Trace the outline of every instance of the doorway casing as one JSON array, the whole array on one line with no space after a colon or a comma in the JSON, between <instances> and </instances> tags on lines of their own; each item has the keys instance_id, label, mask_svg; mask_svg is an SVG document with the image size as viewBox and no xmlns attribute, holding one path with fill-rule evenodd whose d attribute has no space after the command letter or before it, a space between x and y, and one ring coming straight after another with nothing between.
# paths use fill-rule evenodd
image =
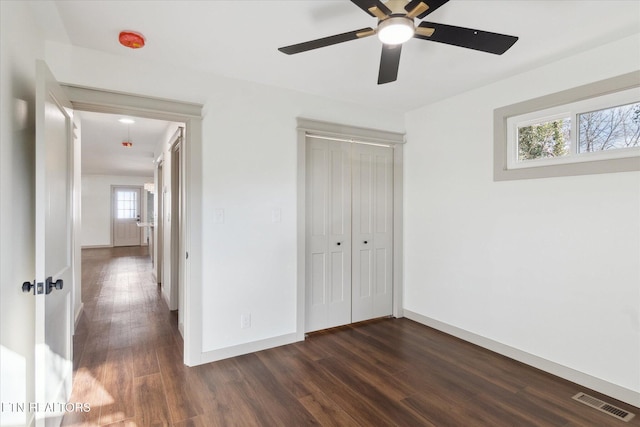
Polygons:
<instances>
[{"instance_id":1,"label":"doorway casing","mask_svg":"<svg viewBox=\"0 0 640 427\"><path fill-rule=\"evenodd\" d=\"M180 233L183 242L182 253L184 268L181 272L181 281L184 285L183 293L184 297L184 363L190 367L202 363L202 309L201 305L202 285L201 233L202 225L201 207L202 203L201 191L202 173L202 105L177 101L120 93L66 84L63 87L75 110L136 116L154 119L185 123L185 137L181 155L184 184L184 219L181 223ZM187 260L186 252L190 253Z\"/></svg>"}]
</instances>

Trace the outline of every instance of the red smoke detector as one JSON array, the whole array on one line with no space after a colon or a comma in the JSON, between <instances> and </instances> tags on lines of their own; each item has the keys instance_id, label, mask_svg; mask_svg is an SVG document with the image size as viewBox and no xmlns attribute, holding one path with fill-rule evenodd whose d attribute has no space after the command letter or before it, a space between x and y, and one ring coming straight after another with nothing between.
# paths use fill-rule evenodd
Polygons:
<instances>
[{"instance_id":1,"label":"red smoke detector","mask_svg":"<svg viewBox=\"0 0 640 427\"><path fill-rule=\"evenodd\" d=\"M134 49L142 48L145 44L145 39L143 35L139 33L131 31L122 31L119 35L119 41L123 46L128 47Z\"/></svg>"}]
</instances>

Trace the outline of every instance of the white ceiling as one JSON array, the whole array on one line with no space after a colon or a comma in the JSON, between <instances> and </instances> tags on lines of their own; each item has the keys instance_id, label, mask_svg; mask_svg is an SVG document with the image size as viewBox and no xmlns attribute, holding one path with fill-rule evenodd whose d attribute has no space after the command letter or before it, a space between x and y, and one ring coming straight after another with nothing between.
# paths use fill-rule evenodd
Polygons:
<instances>
[{"instance_id":1,"label":"white ceiling","mask_svg":"<svg viewBox=\"0 0 640 427\"><path fill-rule=\"evenodd\" d=\"M154 173L154 151L160 142L165 139L168 128L172 123L164 121L142 118L90 112L78 112L81 118L82 164L82 173L89 174L122 175L152 177ZM136 122L132 124L125 124L118 122L122 118L131 118ZM122 142L128 140L132 142L133 146L128 148L122 146Z\"/></svg>"},{"instance_id":2,"label":"white ceiling","mask_svg":"<svg viewBox=\"0 0 640 427\"><path fill-rule=\"evenodd\" d=\"M140 1L116 1L57 0L52 3L37 4L45 36L50 39L100 51L162 63L182 64L186 67L228 77L272 85L345 101L404 112L592 48L640 32L640 1L632 0L488 0L452 0L428 16L425 20L517 36L519 40L511 49L501 56L415 39L403 45L398 81L384 85L376 85L381 47L376 36L289 56L276 51L279 47L366 27L375 27L376 21L348 0L328 0ZM122 47L117 40L118 33L125 29L139 31L145 35L148 44L142 49L133 50ZM90 130L83 123L83 133Z\"/></svg>"}]
</instances>

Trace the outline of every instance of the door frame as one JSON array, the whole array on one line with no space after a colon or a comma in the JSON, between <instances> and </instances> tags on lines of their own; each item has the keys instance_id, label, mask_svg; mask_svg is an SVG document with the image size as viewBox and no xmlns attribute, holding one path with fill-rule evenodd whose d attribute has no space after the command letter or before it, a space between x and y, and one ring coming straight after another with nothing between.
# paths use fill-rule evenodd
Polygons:
<instances>
[{"instance_id":1,"label":"door frame","mask_svg":"<svg viewBox=\"0 0 640 427\"><path fill-rule=\"evenodd\" d=\"M155 226L153 232L155 241L154 252L152 255L154 262L154 271L157 284L163 284L163 268L164 262L163 258L164 250L164 223L164 179L163 175L164 171L164 165L163 154L162 152L156 161L155 178L155 196L154 205L155 211L154 222Z\"/></svg>"},{"instance_id":2,"label":"door frame","mask_svg":"<svg viewBox=\"0 0 640 427\"><path fill-rule=\"evenodd\" d=\"M169 305L171 310L178 310L178 328L183 335L183 317L184 313L183 298L183 285L181 272L184 270L184 263L185 259L180 255L184 247L184 235L180 232L184 219L184 179L183 175L184 151L184 129L180 126L170 140L171 165L170 166L171 185L170 228L171 237L170 266L171 276L170 281L171 285L171 289L169 297Z\"/></svg>"},{"instance_id":3,"label":"door frame","mask_svg":"<svg viewBox=\"0 0 640 427\"><path fill-rule=\"evenodd\" d=\"M115 233L114 233L116 214L116 208L117 204L115 199L116 191L118 188L134 189L138 190L139 194L138 199L138 210L140 218L146 217L142 214L144 210L142 201L143 191L144 190L143 186L131 185L118 185L112 184L111 187L111 246L116 248L115 241ZM138 228L139 235L138 236L138 242L137 246L142 246L143 239L144 235L141 228ZM143 220L140 219L139 222Z\"/></svg>"},{"instance_id":4,"label":"door frame","mask_svg":"<svg viewBox=\"0 0 640 427\"><path fill-rule=\"evenodd\" d=\"M303 118L297 118L297 284L296 339L304 340L306 327L305 323L306 317L306 172L306 156L307 136L313 136L340 141L390 145L394 151L393 162L393 316L399 318L404 316L402 299L403 291L403 197L403 146L406 142L404 133L386 131L326 122Z\"/></svg>"},{"instance_id":5,"label":"door frame","mask_svg":"<svg viewBox=\"0 0 640 427\"><path fill-rule=\"evenodd\" d=\"M202 282L202 196L200 190L202 182L202 105L198 104L103 90L68 84L61 84L75 110L126 115L184 123L186 130L183 148L185 217L180 231L183 237L185 258L182 280L184 284L184 363L190 367L202 363ZM186 260L186 252L190 256Z\"/></svg>"}]
</instances>

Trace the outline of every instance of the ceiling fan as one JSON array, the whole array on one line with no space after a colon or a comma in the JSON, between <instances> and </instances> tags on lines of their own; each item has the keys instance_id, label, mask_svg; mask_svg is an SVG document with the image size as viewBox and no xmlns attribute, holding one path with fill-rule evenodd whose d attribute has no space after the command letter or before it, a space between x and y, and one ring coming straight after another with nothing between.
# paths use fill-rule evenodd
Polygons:
<instances>
[{"instance_id":1,"label":"ceiling fan","mask_svg":"<svg viewBox=\"0 0 640 427\"><path fill-rule=\"evenodd\" d=\"M416 27L415 18L422 19L450 0L389 0L385 3L379 0L350 0L356 5L373 17L378 18L378 23L375 29L369 27L280 48L278 50L286 54L295 54L352 40L360 39L376 34L383 45L378 80L378 84L383 84L395 81L397 78L402 44L412 38L438 42L500 55L510 48L518 39L518 37L472 29L430 22L421 22Z\"/></svg>"}]
</instances>

